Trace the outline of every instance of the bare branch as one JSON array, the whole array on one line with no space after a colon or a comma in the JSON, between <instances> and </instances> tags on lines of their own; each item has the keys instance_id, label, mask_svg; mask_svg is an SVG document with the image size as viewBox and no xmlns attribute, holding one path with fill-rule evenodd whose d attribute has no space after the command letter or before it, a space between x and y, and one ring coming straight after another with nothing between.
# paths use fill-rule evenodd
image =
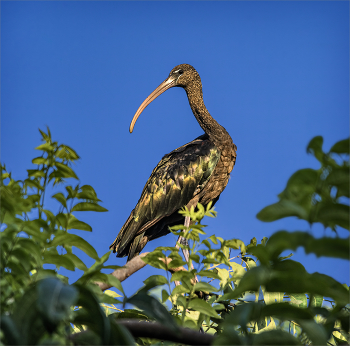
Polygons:
<instances>
[{"instance_id":1,"label":"bare branch","mask_svg":"<svg viewBox=\"0 0 350 346\"><path fill-rule=\"evenodd\" d=\"M139 255L133 258L133 259L126 263L124 267L115 270L110 274L117 278L120 282L124 281L126 279L134 273L144 267L147 264L141 259L149 253L147 252ZM112 286L106 283L98 282L94 282L102 289L100 290L104 291L112 287Z\"/></svg>"},{"instance_id":2,"label":"bare branch","mask_svg":"<svg viewBox=\"0 0 350 346\"><path fill-rule=\"evenodd\" d=\"M114 322L118 324L122 325L127 328L134 338L141 337L146 337L159 340L168 341L190 345L211 345L215 338L213 335L199 332L190 329L179 327L177 331L163 325L163 324L156 322L148 322L144 321L120 319L116 319ZM82 331L84 332L77 333L70 336L70 338L73 342L82 334L89 331Z\"/></svg>"},{"instance_id":3,"label":"bare branch","mask_svg":"<svg viewBox=\"0 0 350 346\"><path fill-rule=\"evenodd\" d=\"M128 278L130 276L137 271L143 268L147 264L141 259L145 256L150 252L146 252L139 255L135 257L124 265L122 268L119 268L113 271L111 274L115 277L121 282ZM104 291L112 287L112 286L107 283L99 282L94 282L102 289L100 290ZM179 271L186 271L186 269L182 266L182 267L168 269L172 273ZM165 263L169 264L171 261L170 257L165 259L161 258L160 260L161 260Z\"/></svg>"}]
</instances>

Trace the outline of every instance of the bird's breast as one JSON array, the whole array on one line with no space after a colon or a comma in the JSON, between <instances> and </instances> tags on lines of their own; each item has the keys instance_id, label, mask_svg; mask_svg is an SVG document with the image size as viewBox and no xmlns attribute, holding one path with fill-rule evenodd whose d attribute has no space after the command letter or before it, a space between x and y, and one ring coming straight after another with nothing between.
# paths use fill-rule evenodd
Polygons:
<instances>
[{"instance_id":1,"label":"bird's breast","mask_svg":"<svg viewBox=\"0 0 350 346\"><path fill-rule=\"evenodd\" d=\"M235 164L236 160L236 154L237 148L235 144L227 143L229 144L221 149L221 153L220 158L215 168L209 181L202 192L199 202L205 205L210 201L216 199L220 195L227 185L230 177L230 174Z\"/></svg>"}]
</instances>

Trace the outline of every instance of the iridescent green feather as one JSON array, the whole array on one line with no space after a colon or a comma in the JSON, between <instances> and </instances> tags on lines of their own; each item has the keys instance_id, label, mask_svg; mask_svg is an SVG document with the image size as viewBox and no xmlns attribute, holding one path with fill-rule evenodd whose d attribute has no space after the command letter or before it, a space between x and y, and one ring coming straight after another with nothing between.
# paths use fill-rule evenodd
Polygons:
<instances>
[{"instance_id":1,"label":"iridescent green feather","mask_svg":"<svg viewBox=\"0 0 350 346\"><path fill-rule=\"evenodd\" d=\"M135 208L122 228L113 244L110 246L119 258L128 255L128 261L141 251L149 239L154 239L169 232L166 220L174 220L178 219L178 210L188 204L190 200L202 191L209 180L217 164L220 157L220 150L209 140L207 135L203 135L195 140L175 150L169 154L165 155L153 171L144 188L140 198ZM147 237L142 238L146 231Z\"/></svg>"}]
</instances>

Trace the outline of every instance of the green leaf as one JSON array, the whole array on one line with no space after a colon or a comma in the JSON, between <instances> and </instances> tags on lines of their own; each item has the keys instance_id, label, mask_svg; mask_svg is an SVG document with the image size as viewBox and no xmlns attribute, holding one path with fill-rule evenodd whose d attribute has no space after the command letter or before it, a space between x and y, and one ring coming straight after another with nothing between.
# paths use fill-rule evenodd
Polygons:
<instances>
[{"instance_id":1,"label":"green leaf","mask_svg":"<svg viewBox=\"0 0 350 346\"><path fill-rule=\"evenodd\" d=\"M45 177L45 173L43 171L39 170L29 170L28 168L27 173L28 171L28 177Z\"/></svg>"},{"instance_id":2,"label":"green leaf","mask_svg":"<svg viewBox=\"0 0 350 346\"><path fill-rule=\"evenodd\" d=\"M196 254L190 254L189 258L193 261L197 263L200 263L200 256Z\"/></svg>"},{"instance_id":3,"label":"green leaf","mask_svg":"<svg viewBox=\"0 0 350 346\"><path fill-rule=\"evenodd\" d=\"M85 185L80 188L80 192L77 195L78 198L81 199L86 199L96 201L100 201L97 197L97 195L95 191L92 187L88 185Z\"/></svg>"},{"instance_id":4,"label":"green leaf","mask_svg":"<svg viewBox=\"0 0 350 346\"><path fill-rule=\"evenodd\" d=\"M253 338L252 345L298 345L300 344L297 338L296 338L289 333L286 332L281 330L274 330L256 334Z\"/></svg>"},{"instance_id":5,"label":"green leaf","mask_svg":"<svg viewBox=\"0 0 350 346\"><path fill-rule=\"evenodd\" d=\"M194 276L191 272L185 271L180 271L173 273L171 278L171 282L176 281L182 281L186 279L190 279L194 278Z\"/></svg>"},{"instance_id":6,"label":"green leaf","mask_svg":"<svg viewBox=\"0 0 350 346\"><path fill-rule=\"evenodd\" d=\"M48 125L47 128L48 134L47 134L40 129L38 129L41 134L43 138L42 140L45 140L47 142L51 142L51 135Z\"/></svg>"},{"instance_id":7,"label":"green leaf","mask_svg":"<svg viewBox=\"0 0 350 346\"><path fill-rule=\"evenodd\" d=\"M102 310L96 297L88 288L83 285L77 284L73 285L79 290L79 296L76 305L82 308L74 312L75 317L72 324L85 325L94 332L102 338L101 344L105 345L109 344L109 340L111 336L111 326L109 321L105 315L104 311Z\"/></svg>"},{"instance_id":8,"label":"green leaf","mask_svg":"<svg viewBox=\"0 0 350 346\"><path fill-rule=\"evenodd\" d=\"M305 332L310 340L312 341L313 345L327 345L327 338L328 340L327 334L325 328L321 325L312 320L298 320L298 322L302 328L303 332Z\"/></svg>"},{"instance_id":9,"label":"green leaf","mask_svg":"<svg viewBox=\"0 0 350 346\"><path fill-rule=\"evenodd\" d=\"M25 292L25 293L16 303L13 311L12 318L14 322L21 334L21 340L20 344L29 345L36 345L45 332L47 334L47 328L43 325L43 320L38 312L37 308L37 304L38 294L36 285L34 284L29 287Z\"/></svg>"},{"instance_id":10,"label":"green leaf","mask_svg":"<svg viewBox=\"0 0 350 346\"><path fill-rule=\"evenodd\" d=\"M65 213L60 212L60 213L56 215L56 221L58 221L59 225L64 229L65 229L67 224L68 219L68 215L69 214Z\"/></svg>"},{"instance_id":11,"label":"green leaf","mask_svg":"<svg viewBox=\"0 0 350 346\"><path fill-rule=\"evenodd\" d=\"M46 158L42 157L36 157L38 158L34 158L32 161L33 164L42 165L40 164L46 165L48 162Z\"/></svg>"},{"instance_id":12,"label":"green leaf","mask_svg":"<svg viewBox=\"0 0 350 346\"><path fill-rule=\"evenodd\" d=\"M42 191L44 190L43 185L42 187L37 179L25 179L24 182L28 187L34 188L38 189Z\"/></svg>"},{"instance_id":13,"label":"green leaf","mask_svg":"<svg viewBox=\"0 0 350 346\"><path fill-rule=\"evenodd\" d=\"M210 278L219 279L220 281L220 276L216 273L210 270L201 270L201 271L197 273L197 275L206 277Z\"/></svg>"},{"instance_id":14,"label":"green leaf","mask_svg":"<svg viewBox=\"0 0 350 346\"><path fill-rule=\"evenodd\" d=\"M66 208L67 208L66 199L64 195L60 192L52 196L52 198L54 198L59 202Z\"/></svg>"},{"instance_id":15,"label":"green leaf","mask_svg":"<svg viewBox=\"0 0 350 346\"><path fill-rule=\"evenodd\" d=\"M110 314L116 319L130 319L145 320L149 320L148 316L144 314L139 310L133 309L124 309L125 310L119 313Z\"/></svg>"},{"instance_id":16,"label":"green leaf","mask_svg":"<svg viewBox=\"0 0 350 346\"><path fill-rule=\"evenodd\" d=\"M230 279L230 275L228 270L223 268L215 268L215 269L218 273L220 277L220 285L222 288L228 283Z\"/></svg>"},{"instance_id":17,"label":"green leaf","mask_svg":"<svg viewBox=\"0 0 350 346\"><path fill-rule=\"evenodd\" d=\"M175 286L175 288L173 290L171 295L173 296L184 293L190 293L190 290L182 285L177 285L179 286Z\"/></svg>"},{"instance_id":18,"label":"green leaf","mask_svg":"<svg viewBox=\"0 0 350 346\"><path fill-rule=\"evenodd\" d=\"M1 318L1 330L3 333L6 341L8 345L20 345L23 343L23 339L20 332L17 327L15 323L13 321L10 316L2 315Z\"/></svg>"},{"instance_id":19,"label":"green leaf","mask_svg":"<svg viewBox=\"0 0 350 346\"><path fill-rule=\"evenodd\" d=\"M307 147L307 153L313 154L320 162L324 162L323 161L324 154L322 149L323 141L323 137L321 136L316 136L310 141Z\"/></svg>"},{"instance_id":20,"label":"green leaf","mask_svg":"<svg viewBox=\"0 0 350 346\"><path fill-rule=\"evenodd\" d=\"M78 236L73 234L66 233L57 236L52 240L51 245L52 246L66 245L74 246L85 252L87 255L96 260L100 259L99 258L97 253L95 249L87 242L82 238Z\"/></svg>"},{"instance_id":21,"label":"green leaf","mask_svg":"<svg viewBox=\"0 0 350 346\"><path fill-rule=\"evenodd\" d=\"M218 290L218 289L208 283L204 282L197 282L194 287L194 291L198 291L213 292L217 292Z\"/></svg>"},{"instance_id":22,"label":"green leaf","mask_svg":"<svg viewBox=\"0 0 350 346\"><path fill-rule=\"evenodd\" d=\"M347 166L343 166L341 167L332 167L332 171L329 174L325 180L325 182L329 184L337 187L337 198L343 196L350 198L349 197L349 183L350 179L349 174L349 167Z\"/></svg>"},{"instance_id":23,"label":"green leaf","mask_svg":"<svg viewBox=\"0 0 350 346\"><path fill-rule=\"evenodd\" d=\"M147 291L157 286L161 286L168 283L167 278L161 275L152 275L145 280L143 281L145 285L141 290L143 291Z\"/></svg>"},{"instance_id":24,"label":"green leaf","mask_svg":"<svg viewBox=\"0 0 350 346\"><path fill-rule=\"evenodd\" d=\"M105 290L104 293L104 295L107 295L114 298L121 297L123 297L114 291L110 290Z\"/></svg>"},{"instance_id":25,"label":"green leaf","mask_svg":"<svg viewBox=\"0 0 350 346\"><path fill-rule=\"evenodd\" d=\"M103 212L108 211L107 209L97 204L88 202L80 202L82 203L78 203L72 208L71 212L77 211L88 211Z\"/></svg>"},{"instance_id":26,"label":"green leaf","mask_svg":"<svg viewBox=\"0 0 350 346\"><path fill-rule=\"evenodd\" d=\"M313 315L310 311L306 309L302 309L286 302L282 302L280 303L275 303L263 306L261 312L260 311L261 316L274 316L280 319L287 320L313 320Z\"/></svg>"},{"instance_id":27,"label":"green leaf","mask_svg":"<svg viewBox=\"0 0 350 346\"><path fill-rule=\"evenodd\" d=\"M167 268L166 264L162 261L161 262L160 258L166 258L166 256L160 251L154 251L141 258L144 262L156 268L161 269L167 270Z\"/></svg>"},{"instance_id":28,"label":"green leaf","mask_svg":"<svg viewBox=\"0 0 350 346\"><path fill-rule=\"evenodd\" d=\"M290 299L290 303L297 306L301 308L306 308L307 306L307 299L306 294L300 294L292 293L294 294L289 294Z\"/></svg>"},{"instance_id":29,"label":"green leaf","mask_svg":"<svg viewBox=\"0 0 350 346\"><path fill-rule=\"evenodd\" d=\"M246 249L245 245L241 240L237 239L233 239L229 240L226 240L224 243L224 245L230 248L237 249L241 249L241 252L244 253L245 253Z\"/></svg>"},{"instance_id":30,"label":"green leaf","mask_svg":"<svg viewBox=\"0 0 350 346\"><path fill-rule=\"evenodd\" d=\"M165 290L163 288L162 293L162 303L165 303L169 297L169 293Z\"/></svg>"},{"instance_id":31,"label":"green leaf","mask_svg":"<svg viewBox=\"0 0 350 346\"><path fill-rule=\"evenodd\" d=\"M295 216L301 219L308 219L308 214L304 208L292 201L285 200L281 200L281 201L266 207L261 210L256 216L260 221L269 222L275 221L282 218L286 217Z\"/></svg>"},{"instance_id":32,"label":"green leaf","mask_svg":"<svg viewBox=\"0 0 350 346\"><path fill-rule=\"evenodd\" d=\"M177 268L182 266L186 264L187 263L183 261L181 257L180 259L176 259L172 260L169 264L168 262L168 269Z\"/></svg>"},{"instance_id":33,"label":"green leaf","mask_svg":"<svg viewBox=\"0 0 350 346\"><path fill-rule=\"evenodd\" d=\"M87 268L83 261L78 257L72 253L68 253L64 255L62 255L66 258L67 258L73 263L75 267L86 272Z\"/></svg>"},{"instance_id":34,"label":"green leaf","mask_svg":"<svg viewBox=\"0 0 350 346\"><path fill-rule=\"evenodd\" d=\"M221 318L220 315L218 315L216 311L210 304L203 300L198 298L193 298L195 299L191 299L189 303L188 308L198 311L206 315L220 319Z\"/></svg>"},{"instance_id":35,"label":"green leaf","mask_svg":"<svg viewBox=\"0 0 350 346\"><path fill-rule=\"evenodd\" d=\"M71 338L74 343L74 345L95 345L97 346L102 344L101 338L94 332L91 330L88 329L83 332L85 333L79 332L81 333L74 333L71 337Z\"/></svg>"},{"instance_id":36,"label":"green leaf","mask_svg":"<svg viewBox=\"0 0 350 346\"><path fill-rule=\"evenodd\" d=\"M62 159L67 159L71 161L72 161L76 160L80 158L78 154L70 147L66 145L61 145L59 149L56 153L56 156Z\"/></svg>"},{"instance_id":37,"label":"green leaf","mask_svg":"<svg viewBox=\"0 0 350 346\"><path fill-rule=\"evenodd\" d=\"M44 257L44 263L55 264L58 269L61 267L63 267L69 270L73 271L75 270L75 266L74 264L69 257L65 256L66 255L51 254L47 252L44 252L43 259Z\"/></svg>"},{"instance_id":38,"label":"green leaf","mask_svg":"<svg viewBox=\"0 0 350 346\"><path fill-rule=\"evenodd\" d=\"M16 248L17 246L26 249L31 256L36 260L38 264L41 264L42 258L40 246L34 241L32 239L26 238L19 238L17 241Z\"/></svg>"},{"instance_id":39,"label":"green leaf","mask_svg":"<svg viewBox=\"0 0 350 346\"><path fill-rule=\"evenodd\" d=\"M349 230L349 218L350 210L348 205L341 204L335 203L322 203L319 208L315 221L319 221L326 225L338 225L348 230Z\"/></svg>"},{"instance_id":40,"label":"green leaf","mask_svg":"<svg viewBox=\"0 0 350 346\"><path fill-rule=\"evenodd\" d=\"M347 138L347 139L339 141L340 142L335 143L332 147L330 151L331 153L344 154L349 154L349 138Z\"/></svg>"},{"instance_id":41,"label":"green leaf","mask_svg":"<svg viewBox=\"0 0 350 346\"><path fill-rule=\"evenodd\" d=\"M64 285L61 281L56 278L48 278L38 282L37 287L38 296L37 305L39 311L45 319L45 321L48 325L51 332L55 330L60 322L67 318L70 312L71 306L74 305L77 300L78 296L78 291L74 286Z\"/></svg>"},{"instance_id":42,"label":"green leaf","mask_svg":"<svg viewBox=\"0 0 350 346\"><path fill-rule=\"evenodd\" d=\"M323 296L315 294L315 295L312 296L312 299L311 306L316 307L322 307L323 301Z\"/></svg>"},{"instance_id":43,"label":"green leaf","mask_svg":"<svg viewBox=\"0 0 350 346\"><path fill-rule=\"evenodd\" d=\"M145 314L159 322L171 328L176 331L178 329L177 325L171 316L166 309L158 300L153 297L143 293L139 293L126 300L126 302L133 305L142 310Z\"/></svg>"},{"instance_id":44,"label":"green leaf","mask_svg":"<svg viewBox=\"0 0 350 346\"><path fill-rule=\"evenodd\" d=\"M350 249L349 244L349 238L341 239L343 238L330 238L332 237L315 238L307 232L302 232L298 231L296 232L278 231L271 236L267 243L265 249L269 259L277 259L283 251L288 250L296 251L301 245L304 249L306 254L313 253L318 257L322 256L346 259L348 259ZM253 252L260 260L260 255L253 250Z\"/></svg>"},{"instance_id":45,"label":"green leaf","mask_svg":"<svg viewBox=\"0 0 350 346\"><path fill-rule=\"evenodd\" d=\"M124 294L124 291L122 286L120 280L115 277L111 274L106 274L107 276L107 282L111 285L119 290L120 292Z\"/></svg>"},{"instance_id":46,"label":"green leaf","mask_svg":"<svg viewBox=\"0 0 350 346\"><path fill-rule=\"evenodd\" d=\"M68 166L67 165L56 161L55 164L55 165L57 169L60 174L61 177L66 178L73 178L78 179L78 178L73 170Z\"/></svg>"},{"instance_id":47,"label":"green leaf","mask_svg":"<svg viewBox=\"0 0 350 346\"><path fill-rule=\"evenodd\" d=\"M72 215L71 214L71 218L69 220L67 229L74 229L86 231L92 232L92 227L86 223L81 221L77 219Z\"/></svg>"},{"instance_id":48,"label":"green leaf","mask_svg":"<svg viewBox=\"0 0 350 346\"><path fill-rule=\"evenodd\" d=\"M260 266L261 267L252 268L251 270L247 271L240 281L239 285L232 292L224 294L223 296L219 297L217 301L229 300L238 298L242 294L247 291L258 291L261 285L263 285L267 282L270 277L271 273L267 268ZM273 290L276 291L278 290Z\"/></svg>"},{"instance_id":49,"label":"green leaf","mask_svg":"<svg viewBox=\"0 0 350 346\"><path fill-rule=\"evenodd\" d=\"M239 336L234 326L229 324L225 324L225 326L223 330L223 332L216 336L213 342L213 345L217 346L218 345L241 345L245 344L243 338L239 337Z\"/></svg>"},{"instance_id":50,"label":"green leaf","mask_svg":"<svg viewBox=\"0 0 350 346\"><path fill-rule=\"evenodd\" d=\"M72 187L73 186L65 186L67 193L68 191L68 195L67 199L75 198L77 193L77 189L78 185L74 190Z\"/></svg>"},{"instance_id":51,"label":"green leaf","mask_svg":"<svg viewBox=\"0 0 350 346\"><path fill-rule=\"evenodd\" d=\"M295 293L302 293L307 292L333 298L337 303L346 305L349 301L348 291L338 282L332 278L326 275L317 273L309 274L306 272L299 272L295 271L289 272L284 272L275 273L269 281L265 280L266 291L277 291Z\"/></svg>"},{"instance_id":52,"label":"green leaf","mask_svg":"<svg viewBox=\"0 0 350 346\"><path fill-rule=\"evenodd\" d=\"M267 292L264 290L263 289L264 300L267 305L270 304L272 304L276 302L278 303L283 301L284 295L284 293L282 292Z\"/></svg>"},{"instance_id":53,"label":"green leaf","mask_svg":"<svg viewBox=\"0 0 350 346\"><path fill-rule=\"evenodd\" d=\"M136 344L133 338L133 337L127 328L120 324L115 323L114 320L113 316L108 316L109 321L110 319L111 328L111 332L110 345L131 345L136 346Z\"/></svg>"},{"instance_id":54,"label":"green leaf","mask_svg":"<svg viewBox=\"0 0 350 346\"><path fill-rule=\"evenodd\" d=\"M52 147L52 145L48 143L43 143L45 144L42 144L35 148L36 150L40 150L48 152L52 152L55 149L53 145Z\"/></svg>"}]
</instances>

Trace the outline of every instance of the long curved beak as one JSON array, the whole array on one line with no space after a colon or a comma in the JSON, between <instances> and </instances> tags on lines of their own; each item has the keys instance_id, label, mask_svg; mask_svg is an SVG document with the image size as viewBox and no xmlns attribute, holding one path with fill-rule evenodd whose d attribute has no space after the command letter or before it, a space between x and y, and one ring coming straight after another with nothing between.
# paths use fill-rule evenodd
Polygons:
<instances>
[{"instance_id":1,"label":"long curved beak","mask_svg":"<svg viewBox=\"0 0 350 346\"><path fill-rule=\"evenodd\" d=\"M133 131L134 126L138 118L144 109L154 100L160 95L168 89L176 85L176 79L172 76L171 76L168 78L157 87L145 100L138 109L133 118L130 125L130 126L129 130L131 134Z\"/></svg>"}]
</instances>

